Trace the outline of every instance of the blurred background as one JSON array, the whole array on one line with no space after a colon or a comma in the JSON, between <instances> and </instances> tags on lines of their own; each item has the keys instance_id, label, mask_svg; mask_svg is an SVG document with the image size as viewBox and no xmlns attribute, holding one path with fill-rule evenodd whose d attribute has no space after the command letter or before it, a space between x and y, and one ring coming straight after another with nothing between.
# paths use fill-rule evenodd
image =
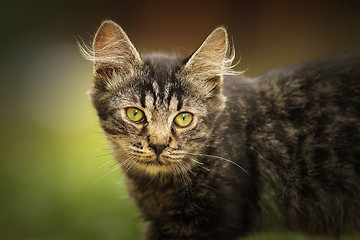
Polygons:
<instances>
[{"instance_id":1,"label":"blurred background","mask_svg":"<svg viewBox=\"0 0 360 240\"><path fill-rule=\"evenodd\" d=\"M360 0L276 1L257 0L249 1L212 0L202 1L136 1L132 0L106 1L30 1L21 0L1 2L0 74L0 105L1 109L0 128L1 132L0 179L0 240L24 239L31 240L99 239L103 240L140 239L143 226L138 220L136 209L127 195L121 174L114 161L98 125L96 115L89 102L85 91L91 86L92 74L92 64L82 59L76 45L77 39L89 44L102 20L111 19L120 24L140 52L164 51L185 56L194 51L214 28L220 25L227 27L235 45L237 56L241 61L236 70L248 69L244 75L253 76L273 68L309 59L360 53ZM253 237L253 239L305 239L301 236L267 234Z\"/></svg>"}]
</instances>

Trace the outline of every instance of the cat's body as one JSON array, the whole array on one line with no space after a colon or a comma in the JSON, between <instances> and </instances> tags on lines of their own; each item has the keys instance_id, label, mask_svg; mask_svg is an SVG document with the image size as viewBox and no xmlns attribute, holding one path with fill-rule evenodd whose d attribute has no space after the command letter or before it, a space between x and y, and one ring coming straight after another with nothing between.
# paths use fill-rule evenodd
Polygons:
<instances>
[{"instance_id":1,"label":"cat's body","mask_svg":"<svg viewBox=\"0 0 360 240\"><path fill-rule=\"evenodd\" d=\"M123 168L129 192L140 210L143 218L149 222L146 239L230 239L261 230L293 230L309 234L321 234L337 236L343 233L360 230L360 58L344 58L300 64L272 71L255 78L248 78L241 76L222 76L227 48L227 38L225 30L221 28L214 31L200 48L188 59L163 55L139 56L120 27L111 22L105 22L99 30L94 42L96 76L91 95L102 126L114 150L114 154Z\"/></svg>"},{"instance_id":2,"label":"cat's body","mask_svg":"<svg viewBox=\"0 0 360 240\"><path fill-rule=\"evenodd\" d=\"M268 224L274 224L275 216L290 229L313 234L323 234L336 235L353 230L360 230L360 62L359 58L340 58L328 60L308 62L272 71L257 78L256 93L251 96L251 100L255 101L255 105L248 105L248 111L240 110L245 116L247 123L243 126L246 131L245 139L247 146L248 154L247 159L251 162L255 159L259 176L257 183L262 211L262 217L268 217ZM270 210L267 215L266 210Z\"/></svg>"}]
</instances>

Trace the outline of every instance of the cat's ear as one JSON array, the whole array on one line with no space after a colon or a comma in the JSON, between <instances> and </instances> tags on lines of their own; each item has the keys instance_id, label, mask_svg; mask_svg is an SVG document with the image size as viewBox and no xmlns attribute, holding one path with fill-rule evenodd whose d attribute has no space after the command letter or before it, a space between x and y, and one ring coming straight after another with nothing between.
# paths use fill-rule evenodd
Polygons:
<instances>
[{"instance_id":1,"label":"cat's ear","mask_svg":"<svg viewBox=\"0 0 360 240\"><path fill-rule=\"evenodd\" d=\"M113 21L104 21L98 30L95 36L93 43L93 50L95 69L96 74L102 76L107 77L111 76L112 72L115 70L122 74L126 74L131 71L135 66L143 64L139 54L122 28Z\"/></svg>"},{"instance_id":2,"label":"cat's ear","mask_svg":"<svg viewBox=\"0 0 360 240\"><path fill-rule=\"evenodd\" d=\"M197 50L190 58L187 62L184 68L186 73L186 78L198 85L202 86L204 91L211 91L220 85L222 81L222 75L226 67L228 50L228 37L226 29L223 27L218 27L212 32Z\"/></svg>"}]
</instances>

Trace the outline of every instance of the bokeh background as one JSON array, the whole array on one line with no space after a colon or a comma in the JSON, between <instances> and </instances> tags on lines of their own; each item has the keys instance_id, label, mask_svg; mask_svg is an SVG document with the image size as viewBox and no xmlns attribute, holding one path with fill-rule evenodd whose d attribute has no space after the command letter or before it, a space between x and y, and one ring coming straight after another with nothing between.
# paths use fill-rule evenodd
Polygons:
<instances>
[{"instance_id":1,"label":"bokeh background","mask_svg":"<svg viewBox=\"0 0 360 240\"><path fill-rule=\"evenodd\" d=\"M276 1L256 0L250 1L232 0L204 1L135 1L131 0L105 1L28 1L20 0L1 2L0 75L0 142L0 239L55 240L88 239L115 240L140 239L143 226L138 220L136 209L127 195L121 174L114 161L98 125L96 115L89 102L86 93L91 84L92 65L81 57L76 45L76 39L89 44L102 19L112 19L122 26L140 52L164 51L186 56L196 49L205 38L216 26L223 25L227 27L236 47L237 59L242 59L236 70L248 69L244 75L253 76L273 68L309 59L360 53L360 0ZM302 236L270 233L252 237L252 239L306 239Z\"/></svg>"}]
</instances>

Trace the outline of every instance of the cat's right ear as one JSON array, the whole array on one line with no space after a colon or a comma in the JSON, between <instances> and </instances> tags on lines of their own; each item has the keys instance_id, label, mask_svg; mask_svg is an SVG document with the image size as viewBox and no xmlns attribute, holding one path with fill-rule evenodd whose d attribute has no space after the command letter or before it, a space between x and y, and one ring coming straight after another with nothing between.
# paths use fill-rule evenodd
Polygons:
<instances>
[{"instance_id":1,"label":"cat's right ear","mask_svg":"<svg viewBox=\"0 0 360 240\"><path fill-rule=\"evenodd\" d=\"M187 61L184 68L186 75L186 79L195 85L200 87L199 88L203 94L210 97L215 92L219 92L220 87L222 82L223 74L227 72L229 68L227 64L232 62L232 57L228 58L229 45L227 32L224 27L218 27L212 32L198 49Z\"/></svg>"},{"instance_id":2,"label":"cat's right ear","mask_svg":"<svg viewBox=\"0 0 360 240\"><path fill-rule=\"evenodd\" d=\"M98 30L95 36L93 43L93 51L95 70L95 74L100 77L104 77L106 78L111 77L111 74L116 70L122 74L126 74L130 72L137 66L143 64L139 54L122 28L113 21L104 21Z\"/></svg>"}]
</instances>

